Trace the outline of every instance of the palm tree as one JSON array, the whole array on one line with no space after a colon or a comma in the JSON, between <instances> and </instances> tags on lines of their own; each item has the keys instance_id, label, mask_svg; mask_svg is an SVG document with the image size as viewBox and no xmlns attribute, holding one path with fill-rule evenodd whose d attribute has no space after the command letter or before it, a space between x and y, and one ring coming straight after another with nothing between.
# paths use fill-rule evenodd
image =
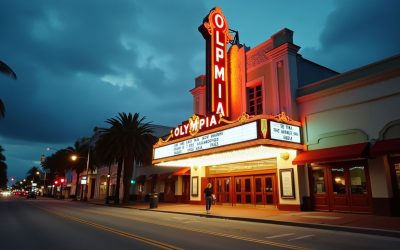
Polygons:
<instances>
[{"instance_id":1,"label":"palm tree","mask_svg":"<svg viewBox=\"0 0 400 250\"><path fill-rule=\"evenodd\" d=\"M107 119L106 123L110 124L111 128L100 129L101 138L99 141L99 148L107 152L105 155L119 163L118 164L116 190L114 201L117 205L119 202L119 187L122 165L124 170L123 177L124 194L123 195L123 202L127 202L129 198L130 181L133 174L135 162L143 162L148 161L150 155L151 157L152 147L155 140L153 134L153 126L149 123L145 122L145 117L140 118L139 112L132 115L131 113L119 113L116 118ZM107 149L104 148L108 145Z\"/></svg>"},{"instance_id":2,"label":"palm tree","mask_svg":"<svg viewBox=\"0 0 400 250\"><path fill-rule=\"evenodd\" d=\"M4 104L0 98L0 119L4 117L5 115L5 108Z\"/></svg>"},{"instance_id":3,"label":"palm tree","mask_svg":"<svg viewBox=\"0 0 400 250\"><path fill-rule=\"evenodd\" d=\"M14 79L17 79L16 73L10 68L7 64L0 60L0 73L6 74L7 75Z\"/></svg>"},{"instance_id":4,"label":"palm tree","mask_svg":"<svg viewBox=\"0 0 400 250\"><path fill-rule=\"evenodd\" d=\"M39 177L38 173L40 173L40 169L38 167L34 166L32 168L27 171L27 175L26 179L29 181L33 180L31 181L35 182L37 178L38 177Z\"/></svg>"},{"instance_id":5,"label":"palm tree","mask_svg":"<svg viewBox=\"0 0 400 250\"><path fill-rule=\"evenodd\" d=\"M5 162L6 159L4 155L3 154L4 149L0 145L0 188L6 188L7 186L7 164Z\"/></svg>"},{"instance_id":6,"label":"palm tree","mask_svg":"<svg viewBox=\"0 0 400 250\"><path fill-rule=\"evenodd\" d=\"M5 74L9 76L14 79L17 79L17 77L14 71L6 64L0 60L0 73ZM3 102L0 98L0 118L3 118L5 115L5 107Z\"/></svg>"}]
</instances>

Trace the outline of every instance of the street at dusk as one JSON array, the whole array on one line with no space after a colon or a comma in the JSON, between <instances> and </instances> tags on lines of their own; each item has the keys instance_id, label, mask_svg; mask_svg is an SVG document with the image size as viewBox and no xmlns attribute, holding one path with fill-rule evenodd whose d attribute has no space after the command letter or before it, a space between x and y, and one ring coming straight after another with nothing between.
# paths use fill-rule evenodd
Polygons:
<instances>
[{"instance_id":1,"label":"street at dusk","mask_svg":"<svg viewBox=\"0 0 400 250\"><path fill-rule=\"evenodd\" d=\"M397 249L400 245L400 238L395 238L354 233L306 228L218 219L209 217L157 212L89 204L80 202L64 201L41 198L34 200L28 200L21 198L0 199L1 241L3 246L10 250L15 249L126 249L366 249Z\"/></svg>"},{"instance_id":2,"label":"street at dusk","mask_svg":"<svg viewBox=\"0 0 400 250\"><path fill-rule=\"evenodd\" d=\"M193 1L179 0L81 0L0 0L0 177L0 249L72 249L76 250L111 249L400 249L400 31L400 0L308 0L304 1L240 0Z\"/></svg>"}]
</instances>

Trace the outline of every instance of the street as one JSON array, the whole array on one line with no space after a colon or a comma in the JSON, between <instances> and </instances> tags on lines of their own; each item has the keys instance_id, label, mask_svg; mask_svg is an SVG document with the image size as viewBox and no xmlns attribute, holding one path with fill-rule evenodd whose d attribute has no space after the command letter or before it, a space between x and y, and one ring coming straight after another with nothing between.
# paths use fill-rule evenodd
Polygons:
<instances>
[{"instance_id":1,"label":"street","mask_svg":"<svg viewBox=\"0 0 400 250\"><path fill-rule=\"evenodd\" d=\"M400 249L400 239L396 238L376 236L344 232L257 223L218 219L206 217L157 212L98 205L67 200L55 200L46 198L28 199L20 197L0 198L0 218L1 224L0 235L1 249Z\"/></svg>"}]
</instances>

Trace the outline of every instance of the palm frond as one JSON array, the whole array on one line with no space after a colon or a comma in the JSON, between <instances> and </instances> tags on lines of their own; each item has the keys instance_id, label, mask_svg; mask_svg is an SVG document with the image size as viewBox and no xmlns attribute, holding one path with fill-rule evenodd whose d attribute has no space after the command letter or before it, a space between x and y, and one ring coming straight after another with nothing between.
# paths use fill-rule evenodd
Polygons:
<instances>
[{"instance_id":1,"label":"palm frond","mask_svg":"<svg viewBox=\"0 0 400 250\"><path fill-rule=\"evenodd\" d=\"M14 79L17 79L17 76L15 72L5 63L0 60L0 72L4 74L9 76Z\"/></svg>"}]
</instances>

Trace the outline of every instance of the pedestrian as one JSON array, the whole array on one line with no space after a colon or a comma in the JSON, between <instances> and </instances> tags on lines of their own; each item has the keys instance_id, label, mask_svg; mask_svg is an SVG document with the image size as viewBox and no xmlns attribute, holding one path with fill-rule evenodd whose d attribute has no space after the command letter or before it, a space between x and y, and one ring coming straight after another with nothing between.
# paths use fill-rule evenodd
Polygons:
<instances>
[{"instance_id":1,"label":"pedestrian","mask_svg":"<svg viewBox=\"0 0 400 250\"><path fill-rule=\"evenodd\" d=\"M210 183L208 183L206 188L204 190L204 194L206 202L206 213L209 214L210 212L211 207L213 199L214 194L213 196L212 184Z\"/></svg>"}]
</instances>

